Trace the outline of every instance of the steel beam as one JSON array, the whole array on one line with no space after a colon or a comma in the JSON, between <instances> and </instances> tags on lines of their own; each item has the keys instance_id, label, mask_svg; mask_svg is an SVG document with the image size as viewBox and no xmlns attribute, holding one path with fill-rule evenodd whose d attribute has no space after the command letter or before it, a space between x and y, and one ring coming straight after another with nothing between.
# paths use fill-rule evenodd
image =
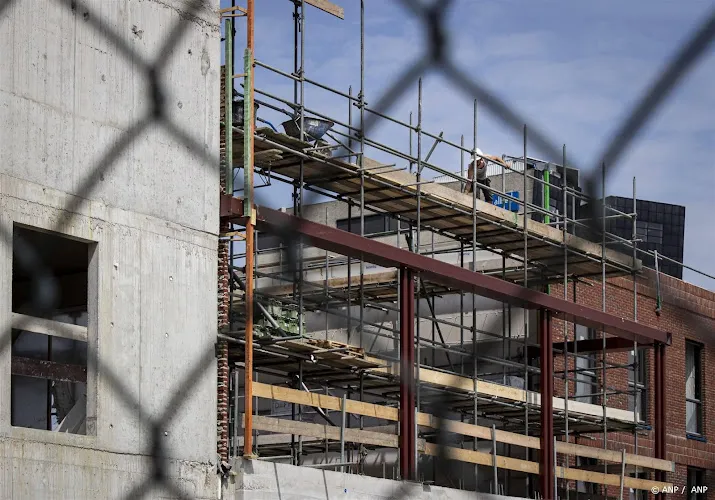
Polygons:
<instances>
[{"instance_id":1,"label":"steel beam","mask_svg":"<svg viewBox=\"0 0 715 500\"><path fill-rule=\"evenodd\" d=\"M554 484L554 453L553 398L554 394L553 381L553 353L551 329L551 313L546 310L540 310L539 336L541 353L540 390L541 406L540 422L541 426L540 447L540 491L543 499L554 499Z\"/></svg>"},{"instance_id":2,"label":"steel beam","mask_svg":"<svg viewBox=\"0 0 715 500\"><path fill-rule=\"evenodd\" d=\"M46 379L79 383L86 383L87 379L87 367L82 365L59 363L59 362L29 358L13 356L11 362L11 374L29 377Z\"/></svg>"},{"instance_id":3,"label":"steel beam","mask_svg":"<svg viewBox=\"0 0 715 500\"><path fill-rule=\"evenodd\" d=\"M596 329L644 345L652 345L655 341L670 345L672 334L627 319L603 312L487 275L466 269L335 228L305 220L279 211L263 207L257 207L256 226L258 230L272 233L297 236L302 235L313 246L343 255L359 259L388 268L407 268L420 275L423 279L455 289L486 297L520 307L531 309L546 309L552 312L552 317ZM221 196L221 214L238 222L245 221L242 199Z\"/></svg>"},{"instance_id":4,"label":"steel beam","mask_svg":"<svg viewBox=\"0 0 715 500\"><path fill-rule=\"evenodd\" d=\"M574 341L570 341L565 344L562 342L554 342L552 345L554 352L563 352L565 348L568 353L586 354L590 353L603 351L603 339L589 339L581 340L576 343ZM624 352L633 350L633 342L620 337L608 337L606 340L606 351L611 352ZM535 357L540 355L540 349L535 346L530 349L530 356Z\"/></svg>"}]
</instances>

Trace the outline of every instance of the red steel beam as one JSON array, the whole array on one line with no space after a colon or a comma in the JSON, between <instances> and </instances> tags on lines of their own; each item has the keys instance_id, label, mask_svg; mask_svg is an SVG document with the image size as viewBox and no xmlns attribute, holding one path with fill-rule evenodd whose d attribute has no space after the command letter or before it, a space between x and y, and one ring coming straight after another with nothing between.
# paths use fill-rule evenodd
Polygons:
<instances>
[{"instance_id":1,"label":"red steel beam","mask_svg":"<svg viewBox=\"0 0 715 500\"><path fill-rule=\"evenodd\" d=\"M407 480L417 480L416 457L417 452L416 439L416 394L415 371L416 364L415 353L415 282L413 272L408 270L403 274L407 274L407 294L406 305L408 309L407 320L408 335L406 341L408 348L408 353L409 357L407 361L409 377L408 390L407 412L408 422L408 459L409 467Z\"/></svg>"},{"instance_id":2,"label":"red steel beam","mask_svg":"<svg viewBox=\"0 0 715 500\"><path fill-rule=\"evenodd\" d=\"M540 446L540 488L542 499L555 499L554 435L553 416L553 398L554 394L553 381L553 354L551 324L551 313L546 310L540 310L539 332L541 353L540 380L541 407L540 420L541 427Z\"/></svg>"},{"instance_id":3,"label":"red steel beam","mask_svg":"<svg viewBox=\"0 0 715 500\"><path fill-rule=\"evenodd\" d=\"M479 273L354 234L321 224L316 223L276 210L257 206L256 229L271 233L301 235L313 246L342 255L356 258L385 267L408 268L425 279L451 288L486 297L520 307L531 309L546 309L552 312L554 318L576 323L645 345L652 345L655 341L667 344L671 343L672 334L620 317L571 302L494 277ZM242 199L223 195L221 201L221 215L239 221L244 220Z\"/></svg>"},{"instance_id":4,"label":"red steel beam","mask_svg":"<svg viewBox=\"0 0 715 500\"><path fill-rule=\"evenodd\" d=\"M416 430L415 423L415 397L414 374L415 367L414 360L415 355L414 330L414 277L410 270L402 268L400 275L400 361L401 365L400 392L400 405L399 414L400 436L399 442L400 458L400 470L401 478L405 480L414 480L416 476L415 459L415 434Z\"/></svg>"},{"instance_id":5,"label":"red steel beam","mask_svg":"<svg viewBox=\"0 0 715 500\"><path fill-rule=\"evenodd\" d=\"M595 353L599 353L603 351L603 339L587 339L581 340L576 343L574 341L570 341L565 344L569 353L584 354ZM620 337L607 337L606 342L606 352L624 352L633 350L633 342ZM540 357L540 346L528 346L528 352L531 359ZM564 348L564 342L556 342L552 344L553 352L563 352Z\"/></svg>"}]
</instances>

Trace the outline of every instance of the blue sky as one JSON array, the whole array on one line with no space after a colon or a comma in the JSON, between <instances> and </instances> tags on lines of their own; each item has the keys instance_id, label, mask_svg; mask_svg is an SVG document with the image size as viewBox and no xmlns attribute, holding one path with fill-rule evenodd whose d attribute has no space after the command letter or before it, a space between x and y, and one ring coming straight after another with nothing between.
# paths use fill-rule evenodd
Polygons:
<instances>
[{"instance_id":1,"label":"blue sky","mask_svg":"<svg viewBox=\"0 0 715 500\"><path fill-rule=\"evenodd\" d=\"M562 0L456 0L449 14L450 54L467 73L510 104L531 123L546 133L557 145L566 144L569 154L581 166L590 166L637 99L712 6L711 1L648 0L581 2ZM715 60L712 49L650 122L607 179L608 195L632 196L632 176L636 176L638 198L686 205L685 264L715 275L715 264L709 253L715 246L715 232L711 220L715 212ZM424 47L421 24L394 0L365 0L365 93L368 104L373 104L404 67L419 57ZM335 0L345 8L345 21L306 6L305 67L307 77L346 92L351 84L356 94L360 85L360 16L358 0ZM437 73L431 71L423 76L423 128L458 143L462 133L470 146L472 134L472 96L465 95ZM292 3L286 0L260 0L256 2L256 58L289 73L293 68ZM487 153L521 155L522 135L504 127L498 118L480 109L478 124L478 146ZM347 122L348 105L345 99L307 85L306 106ZM293 92L291 83L259 68L256 73L256 87L290 100ZM406 151L409 133L397 126L386 124L376 127L373 138ZM411 110L417 115L417 82L391 107L390 114L407 122ZM453 172L459 169L459 152L440 144L430 161ZM291 205L287 191L272 189L260 193L273 206ZM685 279L715 291L715 282L686 270ZM285 118L266 110L258 114L278 127ZM239 19L237 39L242 52L246 24ZM396 160L368 150L366 155L392 163ZM544 157L533 146L529 155ZM422 151L427 151L432 142L424 141Z\"/></svg>"}]
</instances>

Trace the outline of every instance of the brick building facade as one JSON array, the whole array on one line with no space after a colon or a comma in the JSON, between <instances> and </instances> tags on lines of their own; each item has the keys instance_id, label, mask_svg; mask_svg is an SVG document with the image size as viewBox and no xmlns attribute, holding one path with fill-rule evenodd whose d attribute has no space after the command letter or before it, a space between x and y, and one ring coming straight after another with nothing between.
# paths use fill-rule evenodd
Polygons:
<instances>
[{"instance_id":1,"label":"brick building facade","mask_svg":"<svg viewBox=\"0 0 715 500\"><path fill-rule=\"evenodd\" d=\"M676 472L667 474L666 480L681 488L690 485L707 486L709 491L699 496L678 495L682 498L715 498L715 294L667 275L660 274L660 314L656 314L657 300L655 272L648 270L637 281L637 321L672 333L672 344L666 348L665 376L666 426L666 459L676 462ZM606 312L629 319L634 319L633 278L616 278L607 280L606 297ZM647 378L643 397L638 405L643 416L641 420L652 428L658 424L653 420L655 403L653 349L645 349L640 358L640 372ZM654 456L654 431L638 433L638 451L634 451L634 437L632 433L608 433L607 449ZM626 368L610 368L605 371L607 392L633 391L633 371ZM578 303L597 309L602 309L602 288L600 282L578 284L575 292ZM607 396L607 406L633 410L635 403L633 397L626 394L612 394ZM627 365L635 362L630 352L608 352L606 360L615 365ZM603 433L578 438L580 443L603 448ZM594 353L594 371L599 393L602 386L601 353ZM563 340L563 323L554 320L553 333L555 343ZM554 367L556 372L564 369L563 355L556 353ZM564 383L556 377L555 395L564 396ZM552 286L550 294L564 297L563 286ZM569 382L569 398L576 396L576 383ZM686 394L698 418L692 418L693 411L686 411ZM695 362L687 364L690 386L686 391L686 357ZM573 325L569 325L568 340L574 339ZM609 488L608 494L618 497L618 488ZM601 404L601 396L591 395L593 403ZM569 301L574 299L574 290L570 285L568 293ZM567 365L573 370L574 364L572 358ZM686 420L691 415L690 424L686 429ZM697 402L693 402L694 389Z\"/></svg>"}]
</instances>

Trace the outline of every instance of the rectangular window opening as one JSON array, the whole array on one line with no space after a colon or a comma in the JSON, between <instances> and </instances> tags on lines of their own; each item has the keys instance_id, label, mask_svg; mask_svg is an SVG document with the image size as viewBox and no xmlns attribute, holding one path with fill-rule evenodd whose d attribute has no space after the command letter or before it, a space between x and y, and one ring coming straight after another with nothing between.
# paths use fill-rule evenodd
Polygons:
<instances>
[{"instance_id":1,"label":"rectangular window opening","mask_svg":"<svg viewBox=\"0 0 715 500\"><path fill-rule=\"evenodd\" d=\"M687 479L686 494L688 500L705 500L707 488L705 484L705 470L693 467L688 467L687 472Z\"/></svg>"},{"instance_id":2,"label":"rectangular window opening","mask_svg":"<svg viewBox=\"0 0 715 500\"><path fill-rule=\"evenodd\" d=\"M596 358L594 354L581 354L576 352L575 365L576 373L576 383L574 400L581 402L593 404L596 400L596 394L599 389ZM577 341L590 340L595 338L595 331L582 325L576 325L575 337ZM576 351L578 350L578 343L576 343Z\"/></svg>"},{"instance_id":3,"label":"rectangular window opening","mask_svg":"<svg viewBox=\"0 0 715 500\"><path fill-rule=\"evenodd\" d=\"M702 345L691 341L686 341L686 433L695 436L701 436L703 432L702 403Z\"/></svg>"},{"instance_id":4,"label":"rectangular window opening","mask_svg":"<svg viewBox=\"0 0 715 500\"><path fill-rule=\"evenodd\" d=\"M11 374L11 425L21 427L76 434L86 434L87 400L87 361L88 291L89 266L92 244L48 232L15 225L13 230ZM46 293L53 289L53 299L39 309L37 299L39 293ZM45 281L38 281L36 272L43 268Z\"/></svg>"},{"instance_id":5,"label":"rectangular window opening","mask_svg":"<svg viewBox=\"0 0 715 500\"><path fill-rule=\"evenodd\" d=\"M628 403L628 409L638 413L638 420L645 423L648 410L647 401L648 403L648 396L646 388L646 381L648 380L647 361L647 350L638 347L635 356L633 351L629 351L629 356L628 363L632 365L637 361L636 366L628 370L628 384L629 388Z\"/></svg>"}]
</instances>

